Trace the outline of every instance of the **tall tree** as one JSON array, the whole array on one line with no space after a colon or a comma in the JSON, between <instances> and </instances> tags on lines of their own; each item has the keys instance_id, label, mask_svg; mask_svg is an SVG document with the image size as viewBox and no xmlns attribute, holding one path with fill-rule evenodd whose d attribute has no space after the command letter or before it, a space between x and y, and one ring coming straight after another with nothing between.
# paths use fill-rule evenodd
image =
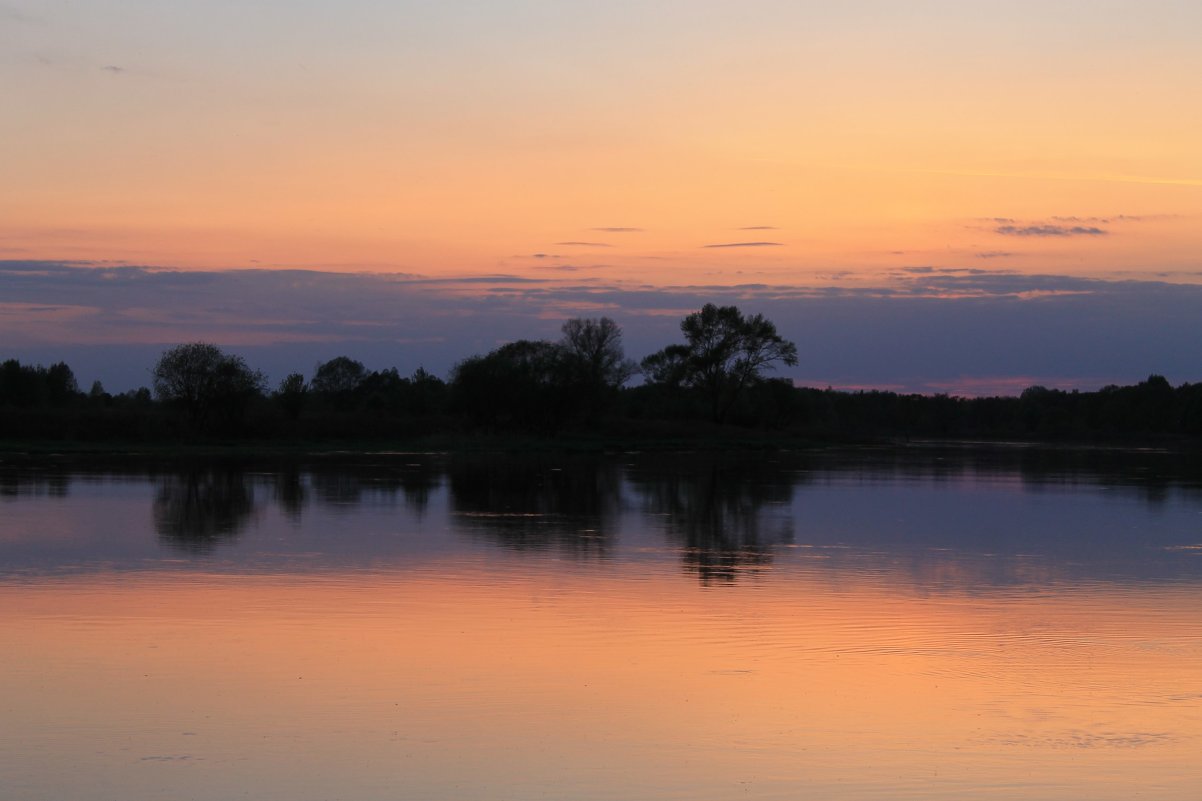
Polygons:
<instances>
[{"instance_id":1,"label":"tall tree","mask_svg":"<svg viewBox=\"0 0 1202 801\"><path fill-rule=\"evenodd\" d=\"M250 369L241 357L222 352L216 345L198 342L175 346L162 354L152 371L155 394L163 401L180 405L186 410L192 426L201 428L216 422L232 424L238 421L250 400L265 391L266 378L260 371Z\"/></svg>"},{"instance_id":2,"label":"tall tree","mask_svg":"<svg viewBox=\"0 0 1202 801\"><path fill-rule=\"evenodd\" d=\"M298 417L306 402L309 389L302 374L294 372L285 377L280 383L274 397L286 411L290 418L294 419Z\"/></svg>"},{"instance_id":3,"label":"tall tree","mask_svg":"<svg viewBox=\"0 0 1202 801\"><path fill-rule=\"evenodd\" d=\"M587 419L595 419L610 404L618 389L638 370L633 361L626 359L621 342L621 329L611 318L604 317L597 319L576 318L566 321L562 327L563 339L559 343L564 355L565 377L579 395L579 402Z\"/></svg>"},{"instance_id":4,"label":"tall tree","mask_svg":"<svg viewBox=\"0 0 1202 801\"><path fill-rule=\"evenodd\" d=\"M713 421L722 423L746 389L761 380L763 372L779 363L794 365L798 362L796 345L780 336L774 324L759 314L744 317L737 307L706 304L701 310L685 317L680 326L687 344L669 346L643 360L643 369L652 381L696 388L707 397Z\"/></svg>"},{"instance_id":5,"label":"tall tree","mask_svg":"<svg viewBox=\"0 0 1202 801\"><path fill-rule=\"evenodd\" d=\"M369 373L362 363L347 356L339 356L318 365L309 386L314 392L326 394L348 394L358 389Z\"/></svg>"},{"instance_id":6,"label":"tall tree","mask_svg":"<svg viewBox=\"0 0 1202 801\"><path fill-rule=\"evenodd\" d=\"M64 362L59 362L50 366L45 372L45 381L49 404L61 405L75 398L80 393L77 381L70 367Z\"/></svg>"},{"instance_id":7,"label":"tall tree","mask_svg":"<svg viewBox=\"0 0 1202 801\"><path fill-rule=\"evenodd\" d=\"M369 373L362 363L347 356L338 356L316 366L313 377L310 382L310 390L327 404L335 409L345 411L359 405L363 389Z\"/></svg>"},{"instance_id":8,"label":"tall tree","mask_svg":"<svg viewBox=\"0 0 1202 801\"><path fill-rule=\"evenodd\" d=\"M17 359L7 359L0 367L0 405L27 406L63 406L75 400L79 395L78 385L70 367L64 362L55 363L48 368L38 365L22 365Z\"/></svg>"},{"instance_id":9,"label":"tall tree","mask_svg":"<svg viewBox=\"0 0 1202 801\"><path fill-rule=\"evenodd\" d=\"M566 415L566 402L563 379L563 349L557 344L545 341L519 340L502 346L483 356L474 356L460 362L452 371L451 388L453 405L476 422L492 426L525 428L535 430L556 431Z\"/></svg>"}]
</instances>

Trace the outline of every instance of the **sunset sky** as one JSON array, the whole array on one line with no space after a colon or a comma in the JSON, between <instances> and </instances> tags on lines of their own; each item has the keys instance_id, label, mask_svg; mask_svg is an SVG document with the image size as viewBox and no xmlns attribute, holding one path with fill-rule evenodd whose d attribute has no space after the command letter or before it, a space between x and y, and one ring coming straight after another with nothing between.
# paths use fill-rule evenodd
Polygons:
<instances>
[{"instance_id":1,"label":"sunset sky","mask_svg":"<svg viewBox=\"0 0 1202 801\"><path fill-rule=\"evenodd\" d=\"M636 359L678 338L678 319L709 299L767 315L801 348L801 364L785 373L800 383L969 393L1017 391L1032 383L1089 388L1164 373L1175 383L1202 380L1202 23L1202 3L1181 2L715 2L413 2L0 0L0 358L70 362L83 383L98 377L116 391L147 383L146 371L163 347L196 339L218 342L278 378L344 352L378 368L448 370L457 360L519 337L554 337L565 317L609 315L626 329L627 351Z\"/></svg>"}]
</instances>

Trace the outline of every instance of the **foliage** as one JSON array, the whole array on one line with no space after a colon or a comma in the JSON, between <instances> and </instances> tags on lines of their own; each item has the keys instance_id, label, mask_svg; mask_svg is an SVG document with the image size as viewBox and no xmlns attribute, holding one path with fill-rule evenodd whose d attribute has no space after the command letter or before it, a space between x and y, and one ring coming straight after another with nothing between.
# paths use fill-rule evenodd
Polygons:
<instances>
[{"instance_id":1,"label":"foliage","mask_svg":"<svg viewBox=\"0 0 1202 801\"><path fill-rule=\"evenodd\" d=\"M612 406L618 390L638 371L635 363L625 357L621 341L622 334L618 325L611 318L603 317L598 319L575 318L567 321L562 327L563 338L559 344L565 373L561 378L568 385L573 404L587 421L595 422Z\"/></svg>"},{"instance_id":2,"label":"foliage","mask_svg":"<svg viewBox=\"0 0 1202 801\"><path fill-rule=\"evenodd\" d=\"M145 388L110 395L99 380L82 393L70 367L61 361L48 367L0 361L0 439L9 441L132 442L177 441L184 420L192 434L300 441L353 440L364 443L442 435L457 441L478 431L558 436L567 431L586 435L579 441L629 442L698 440L729 441L738 433L722 426L772 431L772 441L872 441L920 438L1169 444L1202 440L1202 383L1173 386L1159 374L1131 386L1107 386L1093 393L1032 386L1017 397L967 398L874 391L849 392L795 387L790 379L763 375L774 364L796 364L797 350L758 314L746 318L735 308L709 305L681 321L685 342L668 346L642 360L647 381L635 387L623 386L635 367L622 353L620 328L608 318L568 320L560 341L520 340L459 362L447 383L422 368L403 378L394 367L373 372L346 355L320 365L312 384L300 372L286 376L267 401L263 374L209 343L189 343L165 350L153 370L155 397Z\"/></svg>"},{"instance_id":3,"label":"foliage","mask_svg":"<svg viewBox=\"0 0 1202 801\"><path fill-rule=\"evenodd\" d=\"M577 318L566 321L562 327L563 338L561 344L576 379L590 387L613 390L622 386L637 370L635 363L625 358L621 342L622 334L617 324L608 317L596 319Z\"/></svg>"},{"instance_id":4,"label":"foliage","mask_svg":"<svg viewBox=\"0 0 1202 801\"><path fill-rule=\"evenodd\" d=\"M291 373L281 381L275 395L277 402L283 407L290 418L296 420L306 403L309 389L301 373Z\"/></svg>"},{"instance_id":5,"label":"foliage","mask_svg":"<svg viewBox=\"0 0 1202 801\"><path fill-rule=\"evenodd\" d=\"M317 393L335 395L347 395L358 389L368 375L363 363L346 356L338 356L317 366L313 378L310 383L313 391Z\"/></svg>"},{"instance_id":6,"label":"foliage","mask_svg":"<svg viewBox=\"0 0 1202 801\"><path fill-rule=\"evenodd\" d=\"M164 352L152 370L154 390L159 399L184 409L192 426L197 429L212 427L233 427L240 423L247 406L252 399L262 395L266 386L265 375L249 368L241 357L224 353L216 345L198 342L176 346Z\"/></svg>"},{"instance_id":7,"label":"foliage","mask_svg":"<svg viewBox=\"0 0 1202 801\"><path fill-rule=\"evenodd\" d=\"M73 400L80 392L71 368L64 362L55 363L48 368L42 366L22 365L17 359L10 359L0 364L0 406L32 407L37 406L61 406Z\"/></svg>"},{"instance_id":8,"label":"foliage","mask_svg":"<svg viewBox=\"0 0 1202 801\"><path fill-rule=\"evenodd\" d=\"M621 343L621 332L616 323L605 317L598 319L575 319L567 321L562 328L563 338L557 343L540 340L519 340L502 346L483 356L471 357L462 361L453 370L451 384L454 407L476 424L491 428L508 427L553 433L571 421L597 422L612 405L620 388L635 371L634 363L625 358Z\"/></svg>"},{"instance_id":9,"label":"foliage","mask_svg":"<svg viewBox=\"0 0 1202 801\"><path fill-rule=\"evenodd\" d=\"M670 346L644 359L643 368L650 380L672 386L685 385L701 391L708 400L712 419L716 422L724 422L745 391L762 379L762 373L778 362L788 365L797 365L797 347L778 334L775 325L759 314L744 317L737 307L706 304L701 310L685 317L680 326L687 344Z\"/></svg>"},{"instance_id":10,"label":"foliage","mask_svg":"<svg viewBox=\"0 0 1202 801\"><path fill-rule=\"evenodd\" d=\"M309 386L310 390L325 403L333 408L345 411L353 407L357 400L357 396L368 376L368 372L362 363L347 356L339 356L318 365Z\"/></svg>"},{"instance_id":11,"label":"foliage","mask_svg":"<svg viewBox=\"0 0 1202 801\"><path fill-rule=\"evenodd\" d=\"M492 428L510 426L532 430L555 431L562 422L565 398L563 377L564 353L560 346L546 341L519 340L498 348L484 356L475 356L461 362L453 369L451 382L452 402L455 408L474 422Z\"/></svg>"}]
</instances>

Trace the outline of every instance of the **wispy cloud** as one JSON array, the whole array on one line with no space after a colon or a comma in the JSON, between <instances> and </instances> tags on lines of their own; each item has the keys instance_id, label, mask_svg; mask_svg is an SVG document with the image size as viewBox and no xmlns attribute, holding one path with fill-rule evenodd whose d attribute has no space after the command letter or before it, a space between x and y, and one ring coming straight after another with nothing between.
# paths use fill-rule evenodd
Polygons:
<instances>
[{"instance_id":1,"label":"wispy cloud","mask_svg":"<svg viewBox=\"0 0 1202 801\"><path fill-rule=\"evenodd\" d=\"M1015 255L1013 252L1007 251L991 250L993 251L982 251L974 254L976 258L985 259L989 259L1013 257Z\"/></svg>"},{"instance_id":2,"label":"wispy cloud","mask_svg":"<svg viewBox=\"0 0 1202 801\"><path fill-rule=\"evenodd\" d=\"M646 229L635 227L595 227L588 230L600 232L613 233L631 233L642 232Z\"/></svg>"},{"instance_id":3,"label":"wispy cloud","mask_svg":"<svg viewBox=\"0 0 1202 801\"><path fill-rule=\"evenodd\" d=\"M1053 216L1049 218L1056 223L1093 224L1110 224L1112 218L1092 216L1088 217L1070 216Z\"/></svg>"},{"instance_id":4,"label":"wispy cloud","mask_svg":"<svg viewBox=\"0 0 1202 801\"><path fill-rule=\"evenodd\" d=\"M979 218L979 222L987 224L993 232L1004 236L1042 238L1095 237L1110 235L1113 227L1172 218L1175 215L1136 215L1119 214L1106 216L1088 215L1052 215L1044 219L1022 220L1003 216Z\"/></svg>"},{"instance_id":5,"label":"wispy cloud","mask_svg":"<svg viewBox=\"0 0 1202 801\"><path fill-rule=\"evenodd\" d=\"M397 280L398 283L454 286L452 285L484 284L521 284L544 283L546 279L535 278L505 274L493 274L489 275L444 277L415 277L405 276ZM319 275L325 275L322 273L315 273Z\"/></svg>"},{"instance_id":6,"label":"wispy cloud","mask_svg":"<svg viewBox=\"0 0 1202 801\"><path fill-rule=\"evenodd\" d=\"M558 264L547 267L549 269L561 272L577 272L588 268L584 266L571 264Z\"/></svg>"},{"instance_id":7,"label":"wispy cloud","mask_svg":"<svg viewBox=\"0 0 1202 801\"><path fill-rule=\"evenodd\" d=\"M778 226L762 225L757 225L755 226L747 226L736 229L739 230L750 231L759 230L779 230Z\"/></svg>"},{"instance_id":8,"label":"wispy cloud","mask_svg":"<svg viewBox=\"0 0 1202 801\"><path fill-rule=\"evenodd\" d=\"M101 67L101 70L108 72L112 74L122 74L127 72L126 68L116 65L106 65Z\"/></svg>"},{"instance_id":9,"label":"wispy cloud","mask_svg":"<svg viewBox=\"0 0 1202 801\"><path fill-rule=\"evenodd\" d=\"M1073 216L1052 216L1050 219L1056 222L1063 223L1092 224L1107 224L1123 222L1142 222L1177 218L1178 215L1132 215L1120 214L1106 217L1092 216L1083 217Z\"/></svg>"},{"instance_id":10,"label":"wispy cloud","mask_svg":"<svg viewBox=\"0 0 1202 801\"><path fill-rule=\"evenodd\" d=\"M560 246L594 247L612 247L612 244L605 243L582 241L563 241L554 243L555 245Z\"/></svg>"},{"instance_id":11,"label":"wispy cloud","mask_svg":"<svg viewBox=\"0 0 1202 801\"><path fill-rule=\"evenodd\" d=\"M783 246L782 243L766 241L751 241L749 242L743 242L721 243L702 245L703 248L745 248L768 247L776 247Z\"/></svg>"},{"instance_id":12,"label":"wispy cloud","mask_svg":"<svg viewBox=\"0 0 1202 801\"><path fill-rule=\"evenodd\" d=\"M1107 230L1095 226L1047 224L1024 225L1006 224L997 226L994 231L999 234L1007 236L1028 237L1062 237L1085 236L1100 236L1108 234Z\"/></svg>"}]
</instances>

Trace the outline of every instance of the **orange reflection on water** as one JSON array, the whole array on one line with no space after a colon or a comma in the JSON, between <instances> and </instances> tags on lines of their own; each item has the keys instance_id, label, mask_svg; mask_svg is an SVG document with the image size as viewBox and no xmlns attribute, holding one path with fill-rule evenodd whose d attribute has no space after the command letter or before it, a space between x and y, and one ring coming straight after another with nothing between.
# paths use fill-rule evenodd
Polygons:
<instances>
[{"instance_id":1,"label":"orange reflection on water","mask_svg":"<svg viewBox=\"0 0 1202 801\"><path fill-rule=\"evenodd\" d=\"M924 596L875 575L834 581L817 573L767 573L737 586L702 589L688 576L628 565L559 572L487 572L483 566L434 571L281 577L150 574L42 581L1 587L0 682L8 744L0 769L51 797L87 797L99 785L119 797L392 798L960 798L1195 798L1202 776L1196 757L1202 730L1202 597L1190 586L1113 586Z\"/></svg>"}]
</instances>

